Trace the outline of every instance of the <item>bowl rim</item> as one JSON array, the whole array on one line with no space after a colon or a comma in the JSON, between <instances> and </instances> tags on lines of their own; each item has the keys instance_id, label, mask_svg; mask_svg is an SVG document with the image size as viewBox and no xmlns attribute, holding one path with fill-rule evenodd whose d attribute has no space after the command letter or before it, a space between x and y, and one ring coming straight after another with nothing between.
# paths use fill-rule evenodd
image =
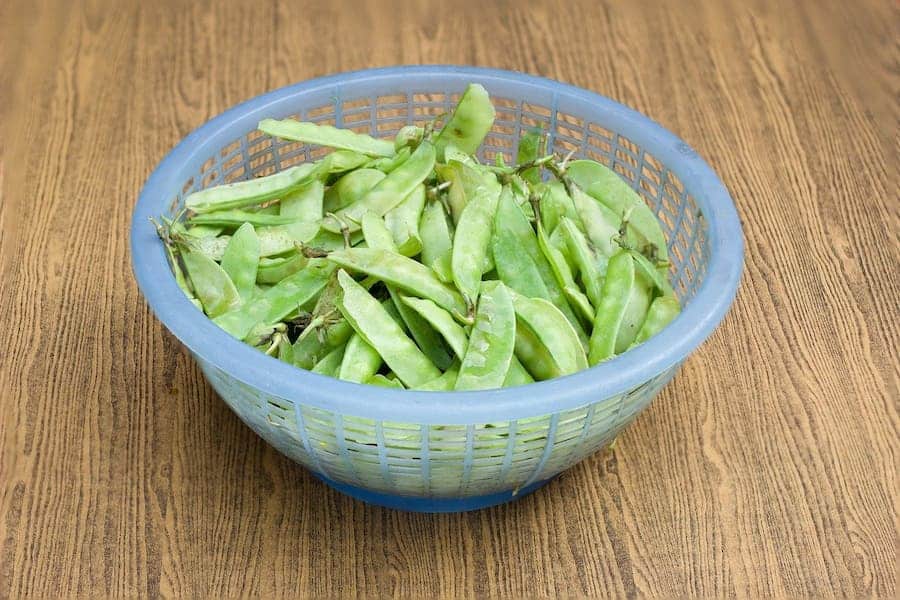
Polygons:
<instances>
[{"instance_id":1,"label":"bowl rim","mask_svg":"<svg viewBox=\"0 0 900 600\"><path fill-rule=\"evenodd\" d=\"M733 302L743 267L743 234L738 214L727 189L707 163L684 141L648 117L613 100L585 89L539 76L493 68L447 65L419 65L364 69L311 79L270 91L236 105L194 129L163 158L145 182L133 212L130 233L132 267L140 289L155 316L198 358L211 364L241 382L267 394L292 402L342 415L415 424L471 424L504 421L559 413L613 398L644 383L681 362L703 342L721 322ZM250 125L272 105L298 94L335 89L347 81L383 86L401 78L414 76L438 80L449 74L487 85L509 81L552 91L554 99L564 95L598 105L621 125L616 131L648 151L678 177L703 212L708 225L709 262L702 286L676 319L660 333L630 351L588 369L567 376L517 387L478 391L431 392L393 389L347 382L300 369L266 355L227 334L193 306L177 286L164 251L148 219L164 212L184 178L179 174L184 165L209 157L233 140L237 120ZM209 152L210 141L228 138L226 142Z\"/></svg>"}]
</instances>

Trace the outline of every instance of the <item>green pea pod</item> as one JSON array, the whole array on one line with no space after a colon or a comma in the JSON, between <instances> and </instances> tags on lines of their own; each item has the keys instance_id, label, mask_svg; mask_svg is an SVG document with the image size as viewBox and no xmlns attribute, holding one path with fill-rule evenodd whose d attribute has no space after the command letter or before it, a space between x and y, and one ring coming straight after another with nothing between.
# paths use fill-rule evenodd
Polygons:
<instances>
[{"instance_id":1,"label":"green pea pod","mask_svg":"<svg viewBox=\"0 0 900 600\"><path fill-rule=\"evenodd\" d=\"M371 159L364 154L349 150L341 150L340 149L332 152L318 162L322 163L321 169L323 174L328 175L338 175L345 172L354 170L369 163Z\"/></svg>"},{"instance_id":2,"label":"green pea pod","mask_svg":"<svg viewBox=\"0 0 900 600\"><path fill-rule=\"evenodd\" d=\"M435 145L438 151L438 155L443 161L444 149L448 144L452 144L467 154L474 154L492 127L495 115L495 111L488 94L484 87L478 84L469 84L460 99L451 116L435 139Z\"/></svg>"},{"instance_id":3,"label":"green pea pod","mask_svg":"<svg viewBox=\"0 0 900 600\"><path fill-rule=\"evenodd\" d=\"M203 305L194 295L193 289L189 281L185 276L177 255L170 245L165 244L165 249L168 260L177 284L194 306L203 312Z\"/></svg>"},{"instance_id":4,"label":"green pea pod","mask_svg":"<svg viewBox=\"0 0 900 600\"><path fill-rule=\"evenodd\" d=\"M598 307L590 343L589 363L593 365L610 358L626 349L634 340L640 326L645 318L650 302L650 283L643 275L636 272L634 260L628 250L621 250L610 259L602 291L601 303Z\"/></svg>"},{"instance_id":5,"label":"green pea pod","mask_svg":"<svg viewBox=\"0 0 900 600\"><path fill-rule=\"evenodd\" d=\"M549 298L550 294L533 259L524 250L513 232L503 226L497 219L492 242L492 250L498 278L511 289L521 294L531 297Z\"/></svg>"},{"instance_id":6,"label":"green pea pod","mask_svg":"<svg viewBox=\"0 0 900 600\"><path fill-rule=\"evenodd\" d=\"M452 283L451 257L452 253L452 231L447 219L443 206L439 201L427 201L419 225L419 231L422 243L421 259L422 263L430 267L441 280L446 283Z\"/></svg>"},{"instance_id":7,"label":"green pea pod","mask_svg":"<svg viewBox=\"0 0 900 600\"><path fill-rule=\"evenodd\" d=\"M306 242L318 233L323 215L324 184L320 180L315 180L281 199L278 207L280 216L293 219L290 223L282 226L283 231L296 241Z\"/></svg>"},{"instance_id":8,"label":"green pea pod","mask_svg":"<svg viewBox=\"0 0 900 600\"><path fill-rule=\"evenodd\" d=\"M563 235L571 257L577 269L588 298L593 306L599 306L602 294L602 279L601 270L598 264L601 260L594 252L582 231L578 228L572 220L564 216L560 222L559 230ZM604 271L608 259L603 257Z\"/></svg>"},{"instance_id":9,"label":"green pea pod","mask_svg":"<svg viewBox=\"0 0 900 600\"><path fill-rule=\"evenodd\" d=\"M303 269L308 263L308 259L301 254L296 252L288 256L273 258L263 258L259 259L259 265L256 274L256 282L263 284L275 284L287 277Z\"/></svg>"},{"instance_id":10,"label":"green pea pod","mask_svg":"<svg viewBox=\"0 0 900 600\"><path fill-rule=\"evenodd\" d=\"M243 339L256 324L263 323L273 323L281 320L292 311L316 298L328 282L328 278L335 269L335 265L321 259L311 259L307 267L291 276L284 279L261 294L237 308L224 313L213 319L220 327L236 338Z\"/></svg>"},{"instance_id":11,"label":"green pea pod","mask_svg":"<svg viewBox=\"0 0 900 600\"><path fill-rule=\"evenodd\" d=\"M226 246L221 262L221 266L234 284L242 300L246 301L254 295L259 261L259 241L254 228L251 224L245 223L239 227Z\"/></svg>"},{"instance_id":12,"label":"green pea pod","mask_svg":"<svg viewBox=\"0 0 900 600\"><path fill-rule=\"evenodd\" d=\"M202 305L207 315L213 318L237 307L241 304L241 298L234 284L221 266L202 254L190 251L184 251L181 255L195 295Z\"/></svg>"},{"instance_id":13,"label":"green pea pod","mask_svg":"<svg viewBox=\"0 0 900 600\"><path fill-rule=\"evenodd\" d=\"M546 380L561 376L565 373L549 350L538 338L536 334L523 322L517 320L515 336L515 355L530 374L536 380Z\"/></svg>"},{"instance_id":14,"label":"green pea pod","mask_svg":"<svg viewBox=\"0 0 900 600\"><path fill-rule=\"evenodd\" d=\"M477 301L483 272L491 269L485 269L485 258L488 254L492 235L494 218L497 208L501 187L493 174L485 173L480 184L469 199L461 215L454 234L451 258L451 268L454 281L469 306L473 308Z\"/></svg>"},{"instance_id":15,"label":"green pea pod","mask_svg":"<svg viewBox=\"0 0 900 600\"><path fill-rule=\"evenodd\" d=\"M248 211L238 210L225 210L195 215L189 222L193 224L205 224L229 227L233 227L248 223L254 226L272 226L289 224L298 221L296 217L285 216Z\"/></svg>"},{"instance_id":16,"label":"green pea pod","mask_svg":"<svg viewBox=\"0 0 900 600\"><path fill-rule=\"evenodd\" d=\"M632 257L635 261L637 268L643 272L646 277L650 280L663 296L675 296L674 291L666 276L663 265L653 265L645 255L635 250L630 250Z\"/></svg>"},{"instance_id":17,"label":"green pea pod","mask_svg":"<svg viewBox=\"0 0 900 600\"><path fill-rule=\"evenodd\" d=\"M571 270L565 257L559 249L551 243L540 221L536 221L537 237L540 248L550 264L559 285L568 301L587 322L592 322L594 315L594 310L587 297L576 284Z\"/></svg>"},{"instance_id":18,"label":"green pea pod","mask_svg":"<svg viewBox=\"0 0 900 600\"><path fill-rule=\"evenodd\" d=\"M508 372L515 345L516 319L510 292L501 282L490 281L484 283L475 314L475 320L470 338L455 385L455 390L473 390L498 388L502 386Z\"/></svg>"},{"instance_id":19,"label":"green pea pod","mask_svg":"<svg viewBox=\"0 0 900 600\"><path fill-rule=\"evenodd\" d=\"M382 171L372 168L360 168L344 175L328 189L324 197L324 204L323 208L325 212L335 212L352 204L361 198L383 179L386 175Z\"/></svg>"},{"instance_id":20,"label":"green pea pod","mask_svg":"<svg viewBox=\"0 0 900 600\"><path fill-rule=\"evenodd\" d=\"M416 342L429 359L440 369L444 369L452 362L452 358L446 349L439 335L425 319L402 302L399 291L392 285L386 285L387 289L399 316ZM367 213L362 219L362 229L369 248L396 251L393 237L385 224L384 220L371 213Z\"/></svg>"},{"instance_id":21,"label":"green pea pod","mask_svg":"<svg viewBox=\"0 0 900 600\"><path fill-rule=\"evenodd\" d=\"M259 130L267 134L283 139L339 149L347 150L371 156L378 156L389 157L395 154L394 145L391 141L377 139L365 134L357 133L347 129L341 129L328 125L324 125L308 122L301 122L291 119L276 120L272 119L263 119L258 126Z\"/></svg>"},{"instance_id":22,"label":"green pea pod","mask_svg":"<svg viewBox=\"0 0 900 600\"><path fill-rule=\"evenodd\" d=\"M304 337L300 338L293 344L294 364L305 369L312 369L316 362L327 353L344 344L354 332L348 321L342 318L332 323L325 323L320 331L314 332Z\"/></svg>"},{"instance_id":23,"label":"green pea pod","mask_svg":"<svg viewBox=\"0 0 900 600\"><path fill-rule=\"evenodd\" d=\"M330 351L311 368L312 372L333 377L336 376L342 363L344 353L346 348L346 344L342 344Z\"/></svg>"},{"instance_id":24,"label":"green pea pod","mask_svg":"<svg viewBox=\"0 0 900 600\"><path fill-rule=\"evenodd\" d=\"M603 256L610 257L618 251L619 247L617 240L621 221L618 216L604 205L598 202L588 195L576 184L570 183L568 191L585 230L586 235L598 253Z\"/></svg>"},{"instance_id":25,"label":"green pea pod","mask_svg":"<svg viewBox=\"0 0 900 600\"><path fill-rule=\"evenodd\" d=\"M551 232L556 230L560 221L564 216L570 218L580 225L581 219L573 201L566 191L565 187L559 181L551 181L544 186L541 195L540 211L543 225L546 230Z\"/></svg>"},{"instance_id":26,"label":"green pea pod","mask_svg":"<svg viewBox=\"0 0 900 600\"><path fill-rule=\"evenodd\" d=\"M588 160L577 160L568 165L566 173L575 183L589 195L614 212L620 220L627 218L629 227L638 239L634 243L647 243L655 248L655 256L662 262L668 262L668 255L665 237L656 215L631 186L614 171L596 161Z\"/></svg>"},{"instance_id":27,"label":"green pea pod","mask_svg":"<svg viewBox=\"0 0 900 600\"><path fill-rule=\"evenodd\" d=\"M375 375L383 363L382 358L375 349L364 340L359 334L355 333L348 341L337 376L343 380L359 383L363 383Z\"/></svg>"},{"instance_id":28,"label":"green pea pod","mask_svg":"<svg viewBox=\"0 0 900 600\"><path fill-rule=\"evenodd\" d=\"M450 391L454 389L459 372L459 366L456 364L446 370L442 375L419 386L413 389L423 391Z\"/></svg>"},{"instance_id":29,"label":"green pea pod","mask_svg":"<svg viewBox=\"0 0 900 600\"><path fill-rule=\"evenodd\" d=\"M278 359L288 364L294 364L293 347L286 335L282 335L281 341L278 347Z\"/></svg>"},{"instance_id":30,"label":"green pea pod","mask_svg":"<svg viewBox=\"0 0 900 600\"><path fill-rule=\"evenodd\" d=\"M396 135L394 141L394 145L395 151L399 151L404 148L417 146L423 138L424 134L424 128L413 125L408 125L401 128Z\"/></svg>"},{"instance_id":31,"label":"green pea pod","mask_svg":"<svg viewBox=\"0 0 900 600\"><path fill-rule=\"evenodd\" d=\"M404 163L410 156L412 152L411 148L405 147L400 150L392 157L382 157L376 158L367 163L367 167L370 168L376 169L386 174L388 174Z\"/></svg>"},{"instance_id":32,"label":"green pea pod","mask_svg":"<svg viewBox=\"0 0 900 600\"><path fill-rule=\"evenodd\" d=\"M301 187L319 175L320 168L314 163L304 163L267 176L203 189L188 195L184 200L185 207L196 213L204 213L223 210L236 209L260 204L283 196Z\"/></svg>"},{"instance_id":33,"label":"green pea pod","mask_svg":"<svg viewBox=\"0 0 900 600\"><path fill-rule=\"evenodd\" d=\"M399 204L420 184L428 177L433 169L435 160L435 148L429 141L423 141L404 163L390 173L361 198L356 202L336 212L336 218L327 218L322 222L325 228L336 233L340 232L343 224L347 226L351 232L359 230L361 217L368 211L381 216Z\"/></svg>"},{"instance_id":34,"label":"green pea pod","mask_svg":"<svg viewBox=\"0 0 900 600\"><path fill-rule=\"evenodd\" d=\"M405 389L405 387L399 379L392 379L380 374L375 374L364 383L381 387L397 389Z\"/></svg>"},{"instance_id":35,"label":"green pea pod","mask_svg":"<svg viewBox=\"0 0 900 600\"><path fill-rule=\"evenodd\" d=\"M261 257L268 257L286 253L295 249L296 241L285 232L276 227L263 227L256 230L260 248L259 252ZM222 235L217 237L192 238L189 244L192 250L200 253L213 260L220 261L224 255L225 249L230 241L230 236Z\"/></svg>"},{"instance_id":36,"label":"green pea pod","mask_svg":"<svg viewBox=\"0 0 900 600\"><path fill-rule=\"evenodd\" d=\"M518 141L517 156L516 160L519 165L538 159L543 143L543 130L537 127L532 127L527 129ZM532 184L538 184L541 180L540 168L536 167L532 167L521 173L521 177L528 182Z\"/></svg>"},{"instance_id":37,"label":"green pea pod","mask_svg":"<svg viewBox=\"0 0 900 600\"><path fill-rule=\"evenodd\" d=\"M446 341L455 354L461 359L465 354L468 343L468 337L464 328L455 321L450 313L430 300L401 295L400 299L402 304L411 308L429 323Z\"/></svg>"},{"instance_id":38,"label":"green pea pod","mask_svg":"<svg viewBox=\"0 0 900 600\"><path fill-rule=\"evenodd\" d=\"M631 346L639 345L658 333L677 317L681 310L679 300L674 296L658 296L651 304L648 310L647 315Z\"/></svg>"},{"instance_id":39,"label":"green pea pod","mask_svg":"<svg viewBox=\"0 0 900 600\"><path fill-rule=\"evenodd\" d=\"M352 248L331 252L328 256L328 260L346 269L371 275L412 295L430 299L440 306L451 312L457 320L465 321L466 304L461 295L454 289L439 280L432 270L426 266L414 260L386 250L365 248Z\"/></svg>"},{"instance_id":40,"label":"green pea pod","mask_svg":"<svg viewBox=\"0 0 900 600\"><path fill-rule=\"evenodd\" d=\"M419 230L419 222L422 215L425 203L425 184L419 184L400 204L384 215L384 221L387 227L391 231L398 253L409 257L418 255L422 249L422 241Z\"/></svg>"},{"instance_id":41,"label":"green pea pod","mask_svg":"<svg viewBox=\"0 0 900 600\"><path fill-rule=\"evenodd\" d=\"M513 301L518 327L520 322L531 330L535 335L538 341L546 347L563 375L572 373L587 368L588 365L584 350L573 327L561 312L549 301L542 299L533 299L514 294Z\"/></svg>"},{"instance_id":42,"label":"green pea pod","mask_svg":"<svg viewBox=\"0 0 900 600\"><path fill-rule=\"evenodd\" d=\"M509 369L503 383L503 387L511 387L533 383L534 379L521 363L518 358L514 355L511 360Z\"/></svg>"},{"instance_id":43,"label":"green pea pod","mask_svg":"<svg viewBox=\"0 0 900 600\"><path fill-rule=\"evenodd\" d=\"M450 184L447 194L447 201L452 219L454 224L458 224L460 218L469 198L475 195L477 189L483 185L484 181L483 174L471 160L467 162L454 159L444 164L435 164L435 171L441 180Z\"/></svg>"},{"instance_id":44,"label":"green pea pod","mask_svg":"<svg viewBox=\"0 0 900 600\"><path fill-rule=\"evenodd\" d=\"M195 238L214 237L219 235L224 229L224 227L208 225L194 225L184 230L185 234Z\"/></svg>"},{"instance_id":45,"label":"green pea pod","mask_svg":"<svg viewBox=\"0 0 900 600\"><path fill-rule=\"evenodd\" d=\"M345 271L340 270L337 277L343 293L338 305L342 313L357 333L380 354L384 361L408 387L413 387L440 376L440 371L405 334L398 323L388 313L379 302L349 276Z\"/></svg>"}]
</instances>

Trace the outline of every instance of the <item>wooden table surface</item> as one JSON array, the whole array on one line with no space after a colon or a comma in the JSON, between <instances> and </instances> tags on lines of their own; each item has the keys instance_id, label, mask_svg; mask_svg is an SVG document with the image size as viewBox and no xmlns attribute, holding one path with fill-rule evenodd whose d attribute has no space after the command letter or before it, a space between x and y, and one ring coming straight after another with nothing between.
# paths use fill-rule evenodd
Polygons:
<instances>
[{"instance_id":1,"label":"wooden table surface","mask_svg":"<svg viewBox=\"0 0 900 600\"><path fill-rule=\"evenodd\" d=\"M898 538L898 296L900 292L897 75L900 16L895 2L562 2L558 4L503 2L155 2L7 0L0 5L0 456L0 597L149 596L189 597L390 596L891 597L895 594ZM242 99L297 81L345 70L402 63L460 63L515 69L568 81L624 102L676 132L707 159L731 190L744 224L747 268L735 306L720 328L610 451L595 455L529 498L482 512L441 516L405 514L364 505L328 489L255 436L216 396L184 349L150 314L131 275L126 231L138 190L158 160L190 130Z\"/></svg>"}]
</instances>

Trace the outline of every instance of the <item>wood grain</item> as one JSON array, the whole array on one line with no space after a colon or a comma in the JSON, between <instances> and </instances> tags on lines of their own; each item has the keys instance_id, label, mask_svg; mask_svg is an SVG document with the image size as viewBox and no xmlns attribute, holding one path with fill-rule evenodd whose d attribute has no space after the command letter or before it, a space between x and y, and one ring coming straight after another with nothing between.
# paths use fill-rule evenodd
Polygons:
<instances>
[{"instance_id":1,"label":"wood grain","mask_svg":"<svg viewBox=\"0 0 900 600\"><path fill-rule=\"evenodd\" d=\"M900 280L897 106L900 20L896 2L558 2L180 2L8 0L0 4L0 568L0 597L157 596L175 597L290 596L329 597L893 597L897 593ZM541 491L514 504L471 514L440 516L402 514L363 505L331 491L257 438L216 397L184 350L148 312L131 277L126 233L137 192L156 162L191 129L235 103L270 89L326 73L399 63L463 63L516 69L568 81L623 101L678 133L713 165L733 194L744 223L747 251L744 281L731 315L654 403L620 439L614 452L596 454Z\"/></svg>"}]
</instances>

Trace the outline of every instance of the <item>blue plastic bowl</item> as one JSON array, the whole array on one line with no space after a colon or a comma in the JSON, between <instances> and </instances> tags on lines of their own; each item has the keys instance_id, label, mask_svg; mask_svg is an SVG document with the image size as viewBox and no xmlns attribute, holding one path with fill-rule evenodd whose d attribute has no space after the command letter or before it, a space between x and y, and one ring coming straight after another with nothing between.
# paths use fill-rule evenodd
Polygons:
<instances>
[{"instance_id":1,"label":"blue plastic bowl","mask_svg":"<svg viewBox=\"0 0 900 600\"><path fill-rule=\"evenodd\" d=\"M232 108L192 132L165 157L146 182L133 215L131 237L133 267L139 285L156 317L192 351L208 381L244 422L272 445L341 491L368 502L405 510L436 512L471 510L519 498L610 442L651 401L684 360L719 324L733 301L743 265L742 227L728 192L708 165L684 142L648 118L603 96L551 80L502 70L449 66L408 66L360 71L315 79L267 93ZM320 156L322 149L274 140L255 131L259 119L293 116L389 137L405 124L423 122L449 109L469 82L484 84L495 103L498 119L481 152L488 161L498 152L513 163L519 134L527 127L539 125L549 132L549 148L601 161L620 172L658 214L668 238L675 289L686 308L668 328L642 345L598 366L569 376L522 387L476 392L412 392L354 384L296 369L230 337L195 308L175 284L162 245L148 219L177 210L183 196L193 190L268 172Z\"/></svg>"}]
</instances>

